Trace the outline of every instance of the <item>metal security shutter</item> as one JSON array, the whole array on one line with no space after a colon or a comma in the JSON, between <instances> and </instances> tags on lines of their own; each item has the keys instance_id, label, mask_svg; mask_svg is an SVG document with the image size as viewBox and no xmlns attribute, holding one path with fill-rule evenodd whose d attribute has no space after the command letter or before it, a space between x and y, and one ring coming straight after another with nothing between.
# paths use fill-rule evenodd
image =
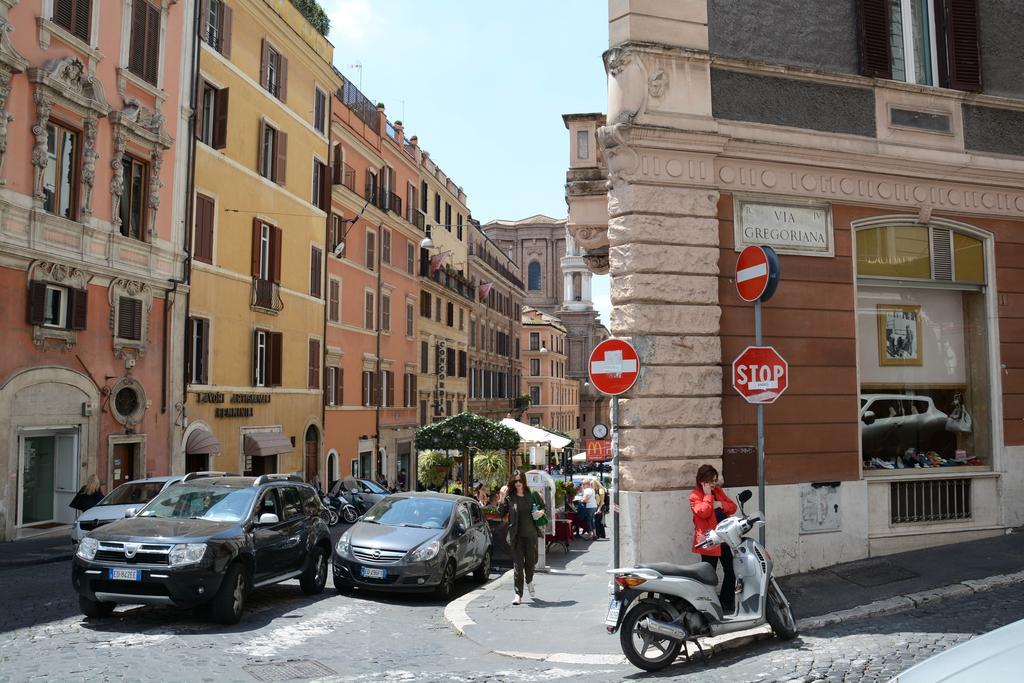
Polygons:
<instances>
[{"instance_id":1,"label":"metal security shutter","mask_svg":"<svg viewBox=\"0 0 1024 683\"><path fill-rule=\"evenodd\" d=\"M951 244L951 230L940 228L932 228L931 234L932 240L932 252L933 276L935 280L951 281L953 277L952 251Z\"/></svg>"}]
</instances>

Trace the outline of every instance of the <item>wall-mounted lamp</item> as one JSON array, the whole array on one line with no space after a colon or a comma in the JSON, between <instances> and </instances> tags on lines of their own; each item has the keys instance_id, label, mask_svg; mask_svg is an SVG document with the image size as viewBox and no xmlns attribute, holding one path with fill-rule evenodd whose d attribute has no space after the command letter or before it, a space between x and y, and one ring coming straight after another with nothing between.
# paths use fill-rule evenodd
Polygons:
<instances>
[{"instance_id":1,"label":"wall-mounted lamp","mask_svg":"<svg viewBox=\"0 0 1024 683\"><path fill-rule=\"evenodd\" d=\"M424 238L420 241L420 248L425 249L431 249L434 245L431 238L431 226L427 225L425 228L426 234Z\"/></svg>"}]
</instances>

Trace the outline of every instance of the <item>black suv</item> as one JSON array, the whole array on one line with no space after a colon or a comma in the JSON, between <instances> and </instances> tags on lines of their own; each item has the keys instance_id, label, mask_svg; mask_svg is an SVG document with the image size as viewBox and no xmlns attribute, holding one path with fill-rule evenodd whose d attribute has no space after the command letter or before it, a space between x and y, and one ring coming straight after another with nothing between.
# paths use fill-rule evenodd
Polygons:
<instances>
[{"instance_id":1,"label":"black suv","mask_svg":"<svg viewBox=\"0 0 1024 683\"><path fill-rule=\"evenodd\" d=\"M83 613L89 617L109 616L118 603L172 605L183 607L208 606L217 622L235 623L241 618L248 590L298 577L307 596L323 591L331 552L330 532L320 516L321 502L316 490L293 475L238 476L206 472L187 475L182 482L164 490L135 514L96 529L80 541L73 563L72 578Z\"/></svg>"}]
</instances>

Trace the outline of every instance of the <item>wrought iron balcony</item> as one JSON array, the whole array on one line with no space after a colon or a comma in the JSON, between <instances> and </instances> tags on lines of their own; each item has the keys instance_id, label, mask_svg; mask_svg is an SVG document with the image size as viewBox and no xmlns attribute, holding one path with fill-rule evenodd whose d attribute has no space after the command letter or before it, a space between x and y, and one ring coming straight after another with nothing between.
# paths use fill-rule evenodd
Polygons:
<instances>
[{"instance_id":1,"label":"wrought iron balcony","mask_svg":"<svg viewBox=\"0 0 1024 683\"><path fill-rule=\"evenodd\" d=\"M275 313L280 312L284 308L280 293L280 289L279 285L269 280L265 280L258 277L252 277L251 299L250 306L256 308Z\"/></svg>"}]
</instances>

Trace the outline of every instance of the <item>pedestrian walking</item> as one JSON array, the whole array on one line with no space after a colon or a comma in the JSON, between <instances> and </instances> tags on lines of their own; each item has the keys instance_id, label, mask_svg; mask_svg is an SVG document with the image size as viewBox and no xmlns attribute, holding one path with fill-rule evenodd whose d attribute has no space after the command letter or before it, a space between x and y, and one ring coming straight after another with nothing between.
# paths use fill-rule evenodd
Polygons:
<instances>
[{"instance_id":1,"label":"pedestrian walking","mask_svg":"<svg viewBox=\"0 0 1024 683\"><path fill-rule=\"evenodd\" d=\"M85 485L81 487L69 504L70 507L78 511L78 513L84 512L98 503L104 496L101 483L96 474L91 474Z\"/></svg>"},{"instance_id":2,"label":"pedestrian walking","mask_svg":"<svg viewBox=\"0 0 1024 683\"><path fill-rule=\"evenodd\" d=\"M594 480L596 494L597 506L594 517L595 523L595 529L597 538L602 539L606 539L606 530L604 520L608 509L607 502L607 492L599 478Z\"/></svg>"},{"instance_id":3,"label":"pedestrian walking","mask_svg":"<svg viewBox=\"0 0 1024 683\"><path fill-rule=\"evenodd\" d=\"M597 496L594 479L585 479L582 483L581 503L578 509L584 511L583 519L584 521L584 537L588 540L592 540L596 539L595 515L598 509Z\"/></svg>"},{"instance_id":4,"label":"pedestrian walking","mask_svg":"<svg viewBox=\"0 0 1024 683\"><path fill-rule=\"evenodd\" d=\"M738 506L725 494L717 471L713 466L705 464L698 469L696 480L696 487L689 497L695 531L694 536L694 551L702 556L702 560L717 568L720 559L723 569L723 581L719 596L723 611L727 614L734 612L735 586L732 551L725 543L709 548L696 548L696 544L722 520L736 512Z\"/></svg>"},{"instance_id":5,"label":"pedestrian walking","mask_svg":"<svg viewBox=\"0 0 1024 683\"><path fill-rule=\"evenodd\" d=\"M510 477L506 486L502 487L499 498L498 511L501 516L508 515L508 525L507 540L513 557L515 594L512 604L517 605L521 603L523 592L524 580L531 597L535 597L534 571L538 556L538 539L540 535L537 522L545 517L545 507L541 498L531 492L523 474L517 470Z\"/></svg>"}]
</instances>

